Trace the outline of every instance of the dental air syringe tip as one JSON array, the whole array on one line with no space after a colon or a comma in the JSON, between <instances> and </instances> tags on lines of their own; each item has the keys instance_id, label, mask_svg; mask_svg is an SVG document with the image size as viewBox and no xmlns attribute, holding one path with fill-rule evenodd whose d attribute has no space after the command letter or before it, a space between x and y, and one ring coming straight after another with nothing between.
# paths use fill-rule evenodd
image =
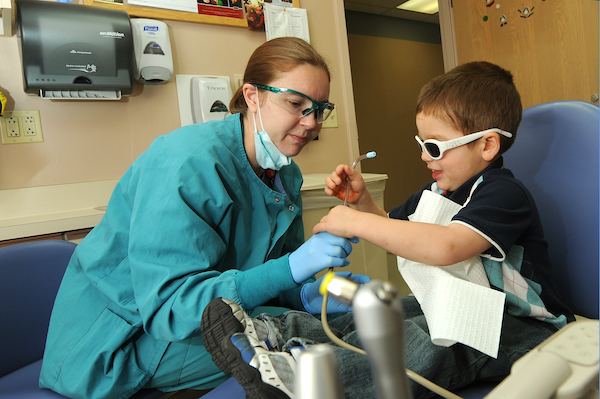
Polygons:
<instances>
[{"instance_id":1,"label":"dental air syringe tip","mask_svg":"<svg viewBox=\"0 0 600 399\"><path fill-rule=\"evenodd\" d=\"M367 153L356 158L351 167L353 169L357 168L356 167L362 159L369 158L373 158L377 155L375 151L371 151ZM348 205L350 190L349 177L348 179L347 177L348 181L346 185L346 193L344 202L344 206L348 206Z\"/></svg>"}]
</instances>

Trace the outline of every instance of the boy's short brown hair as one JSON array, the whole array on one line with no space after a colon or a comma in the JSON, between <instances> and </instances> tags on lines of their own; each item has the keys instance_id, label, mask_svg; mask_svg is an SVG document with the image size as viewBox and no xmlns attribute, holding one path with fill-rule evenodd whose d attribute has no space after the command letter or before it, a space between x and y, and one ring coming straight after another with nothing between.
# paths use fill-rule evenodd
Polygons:
<instances>
[{"instance_id":1,"label":"boy's short brown hair","mask_svg":"<svg viewBox=\"0 0 600 399\"><path fill-rule=\"evenodd\" d=\"M501 136L501 154L509 149L516 138L517 130L522 118L522 108L520 96L513 81L513 76L511 72L489 62L478 61L463 64L433 79L421 89L417 102L416 113L420 113L437 118L447 123L453 128L463 133L467 134L492 128L498 128L513 133L512 139Z\"/></svg>"}]
</instances>

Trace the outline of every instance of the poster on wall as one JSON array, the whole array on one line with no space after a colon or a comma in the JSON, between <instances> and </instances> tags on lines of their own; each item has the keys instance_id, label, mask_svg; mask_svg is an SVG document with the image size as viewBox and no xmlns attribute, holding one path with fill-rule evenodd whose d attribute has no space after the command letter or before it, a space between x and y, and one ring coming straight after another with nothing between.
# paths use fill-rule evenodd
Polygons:
<instances>
[{"instance_id":1,"label":"poster on wall","mask_svg":"<svg viewBox=\"0 0 600 399\"><path fill-rule=\"evenodd\" d=\"M248 28L252 30L265 30L264 21L264 4L263 0L244 0L244 6L246 15L246 19L248 24Z\"/></svg>"},{"instance_id":2,"label":"poster on wall","mask_svg":"<svg viewBox=\"0 0 600 399\"><path fill-rule=\"evenodd\" d=\"M242 0L127 0L128 4L141 6L161 8L179 11L223 17L244 19L244 12L242 4ZM103 0L106 1L120 1L118 0Z\"/></svg>"},{"instance_id":3,"label":"poster on wall","mask_svg":"<svg viewBox=\"0 0 600 399\"><path fill-rule=\"evenodd\" d=\"M132 5L161 8L179 11L198 13L197 9L196 0L128 0L127 3Z\"/></svg>"},{"instance_id":4,"label":"poster on wall","mask_svg":"<svg viewBox=\"0 0 600 399\"><path fill-rule=\"evenodd\" d=\"M197 0L198 13L201 14L210 15L233 18L244 19L244 13L242 0Z\"/></svg>"}]
</instances>

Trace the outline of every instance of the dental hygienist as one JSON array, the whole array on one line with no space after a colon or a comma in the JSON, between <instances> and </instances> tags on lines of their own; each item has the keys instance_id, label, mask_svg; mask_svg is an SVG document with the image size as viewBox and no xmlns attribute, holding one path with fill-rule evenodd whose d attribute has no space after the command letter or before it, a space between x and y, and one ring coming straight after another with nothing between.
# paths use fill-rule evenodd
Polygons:
<instances>
[{"instance_id":1,"label":"dental hygienist","mask_svg":"<svg viewBox=\"0 0 600 399\"><path fill-rule=\"evenodd\" d=\"M56 300L51 320L39 384L71 398L126 398L143 388L157 388L164 391L213 388L228 378L214 364L204 347L200 330L201 316L206 305L217 296L232 299L248 312L266 303L317 313L320 308L318 286L313 274L327 268L347 266L352 246L348 240L323 232L304 242L300 192L302 179L300 169L290 158L298 154L320 131L322 123L335 107L329 101L330 73L322 57L305 41L293 38L278 38L265 43L254 51L245 70L243 86L235 93L230 106L231 115L222 120L187 126L160 137L132 164L115 188L103 219L78 246L70 262ZM348 310L338 303L331 311ZM353 276L356 280L364 281L365 276Z\"/></svg>"}]
</instances>

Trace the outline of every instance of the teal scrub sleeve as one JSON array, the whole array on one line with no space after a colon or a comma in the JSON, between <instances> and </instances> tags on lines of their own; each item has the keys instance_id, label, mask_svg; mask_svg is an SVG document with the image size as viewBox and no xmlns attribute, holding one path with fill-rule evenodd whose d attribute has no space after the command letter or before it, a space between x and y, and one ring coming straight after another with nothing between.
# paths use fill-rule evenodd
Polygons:
<instances>
[{"instance_id":1,"label":"teal scrub sleeve","mask_svg":"<svg viewBox=\"0 0 600 399\"><path fill-rule=\"evenodd\" d=\"M234 272L222 273L212 269L212 265L218 264L226 249L225 243L211 227L202 219L196 216L181 198L177 200L171 196L167 205L160 207L152 205L152 200L135 206L132 214L129 250L129 258L133 291L146 332L155 338L170 341L182 340L199 333L202 311L211 299L218 296L231 296L236 290ZM159 200L155 195L148 198ZM157 187L155 191L163 191Z\"/></svg>"}]
</instances>

